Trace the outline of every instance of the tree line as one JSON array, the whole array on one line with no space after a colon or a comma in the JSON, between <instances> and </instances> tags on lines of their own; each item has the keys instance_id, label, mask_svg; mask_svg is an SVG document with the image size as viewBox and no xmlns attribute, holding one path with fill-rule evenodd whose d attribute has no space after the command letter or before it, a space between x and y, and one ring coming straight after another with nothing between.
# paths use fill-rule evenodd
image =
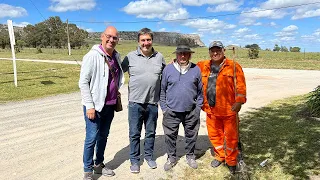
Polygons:
<instances>
[{"instance_id":1,"label":"tree line","mask_svg":"<svg viewBox=\"0 0 320 180\"><path fill-rule=\"evenodd\" d=\"M55 48L64 48L68 46L67 35L67 24L61 21L60 17L56 16L54 17L50 17L46 20L42 22L35 24L34 26L30 24L23 28L23 32L15 31L16 48L20 48L26 47L39 48L48 48L46 47ZM82 46L87 46L85 40L88 36L88 31L79 28L74 24L68 24L68 27L70 43L71 48L79 48ZM3 27L0 31L0 47L3 49L10 45L10 41L9 37L8 30Z\"/></svg>"}]
</instances>

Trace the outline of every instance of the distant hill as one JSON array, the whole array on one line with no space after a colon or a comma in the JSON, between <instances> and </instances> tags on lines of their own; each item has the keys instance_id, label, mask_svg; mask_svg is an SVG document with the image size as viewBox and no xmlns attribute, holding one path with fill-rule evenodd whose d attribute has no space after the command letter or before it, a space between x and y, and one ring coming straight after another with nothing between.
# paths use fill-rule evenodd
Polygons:
<instances>
[{"instance_id":1,"label":"distant hill","mask_svg":"<svg viewBox=\"0 0 320 180\"><path fill-rule=\"evenodd\" d=\"M184 34L173 32L154 32L154 41L152 42L162 45L175 46L179 44L187 44L192 47L204 47L205 45L201 40L199 35L195 34ZM137 41L137 38L138 32L134 31L119 31L120 41L123 40L132 40ZM101 34L101 32L93 32L89 33L89 39L99 39Z\"/></svg>"},{"instance_id":2,"label":"distant hill","mask_svg":"<svg viewBox=\"0 0 320 180\"><path fill-rule=\"evenodd\" d=\"M187 44L191 46L192 47L205 47L205 45L201 40L199 35L195 34L185 34L173 32L154 32L154 43L156 43L162 45L175 46L179 44ZM137 36L138 32L134 31L119 31L120 37L120 41L123 40L132 40L137 41ZM89 32L88 39L94 40L95 39L100 39L101 32ZM18 27L14 26L14 32L19 33L22 37L24 36L23 27ZM5 24L0 24L0 31L5 30L7 30L7 25Z\"/></svg>"}]
</instances>

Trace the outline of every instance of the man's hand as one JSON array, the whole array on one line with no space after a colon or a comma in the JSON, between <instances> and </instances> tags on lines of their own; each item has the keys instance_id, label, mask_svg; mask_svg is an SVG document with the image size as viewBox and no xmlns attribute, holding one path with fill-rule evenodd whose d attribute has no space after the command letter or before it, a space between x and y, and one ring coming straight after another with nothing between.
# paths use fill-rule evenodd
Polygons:
<instances>
[{"instance_id":1,"label":"man's hand","mask_svg":"<svg viewBox=\"0 0 320 180\"><path fill-rule=\"evenodd\" d=\"M88 109L86 113L87 117L92 120L95 119L95 109L93 108L89 109Z\"/></svg>"},{"instance_id":2,"label":"man's hand","mask_svg":"<svg viewBox=\"0 0 320 180\"><path fill-rule=\"evenodd\" d=\"M237 112L239 112L241 108L242 104L243 103L237 102L232 105L232 109L230 110Z\"/></svg>"}]
</instances>

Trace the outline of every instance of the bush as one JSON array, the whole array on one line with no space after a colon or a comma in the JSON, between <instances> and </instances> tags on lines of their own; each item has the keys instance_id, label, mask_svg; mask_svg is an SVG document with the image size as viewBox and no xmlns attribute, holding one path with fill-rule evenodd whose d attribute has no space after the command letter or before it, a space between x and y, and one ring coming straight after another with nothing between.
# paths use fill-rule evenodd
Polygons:
<instances>
[{"instance_id":1,"label":"bush","mask_svg":"<svg viewBox=\"0 0 320 180\"><path fill-rule=\"evenodd\" d=\"M37 47L36 54L43 53L41 48L39 47Z\"/></svg>"},{"instance_id":2,"label":"bush","mask_svg":"<svg viewBox=\"0 0 320 180\"><path fill-rule=\"evenodd\" d=\"M257 48L253 48L251 47L248 51L248 55L250 59L254 59L258 58L259 50Z\"/></svg>"},{"instance_id":3,"label":"bush","mask_svg":"<svg viewBox=\"0 0 320 180\"><path fill-rule=\"evenodd\" d=\"M316 117L320 117L320 85L317 87L316 87L314 91L312 91L308 97L307 104L308 111L309 111L311 116Z\"/></svg>"}]
</instances>

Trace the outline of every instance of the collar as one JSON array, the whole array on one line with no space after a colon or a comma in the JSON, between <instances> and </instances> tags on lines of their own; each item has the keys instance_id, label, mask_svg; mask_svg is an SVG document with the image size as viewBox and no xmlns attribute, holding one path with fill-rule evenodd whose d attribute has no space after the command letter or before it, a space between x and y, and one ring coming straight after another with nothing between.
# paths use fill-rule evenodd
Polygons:
<instances>
[{"instance_id":1,"label":"collar","mask_svg":"<svg viewBox=\"0 0 320 180\"><path fill-rule=\"evenodd\" d=\"M145 57L144 53L143 55L140 48L138 45L136 52L137 55L140 56L144 56ZM150 57L156 56L156 55L158 52L154 50L153 46L152 48L152 52L153 52L151 56Z\"/></svg>"}]
</instances>

